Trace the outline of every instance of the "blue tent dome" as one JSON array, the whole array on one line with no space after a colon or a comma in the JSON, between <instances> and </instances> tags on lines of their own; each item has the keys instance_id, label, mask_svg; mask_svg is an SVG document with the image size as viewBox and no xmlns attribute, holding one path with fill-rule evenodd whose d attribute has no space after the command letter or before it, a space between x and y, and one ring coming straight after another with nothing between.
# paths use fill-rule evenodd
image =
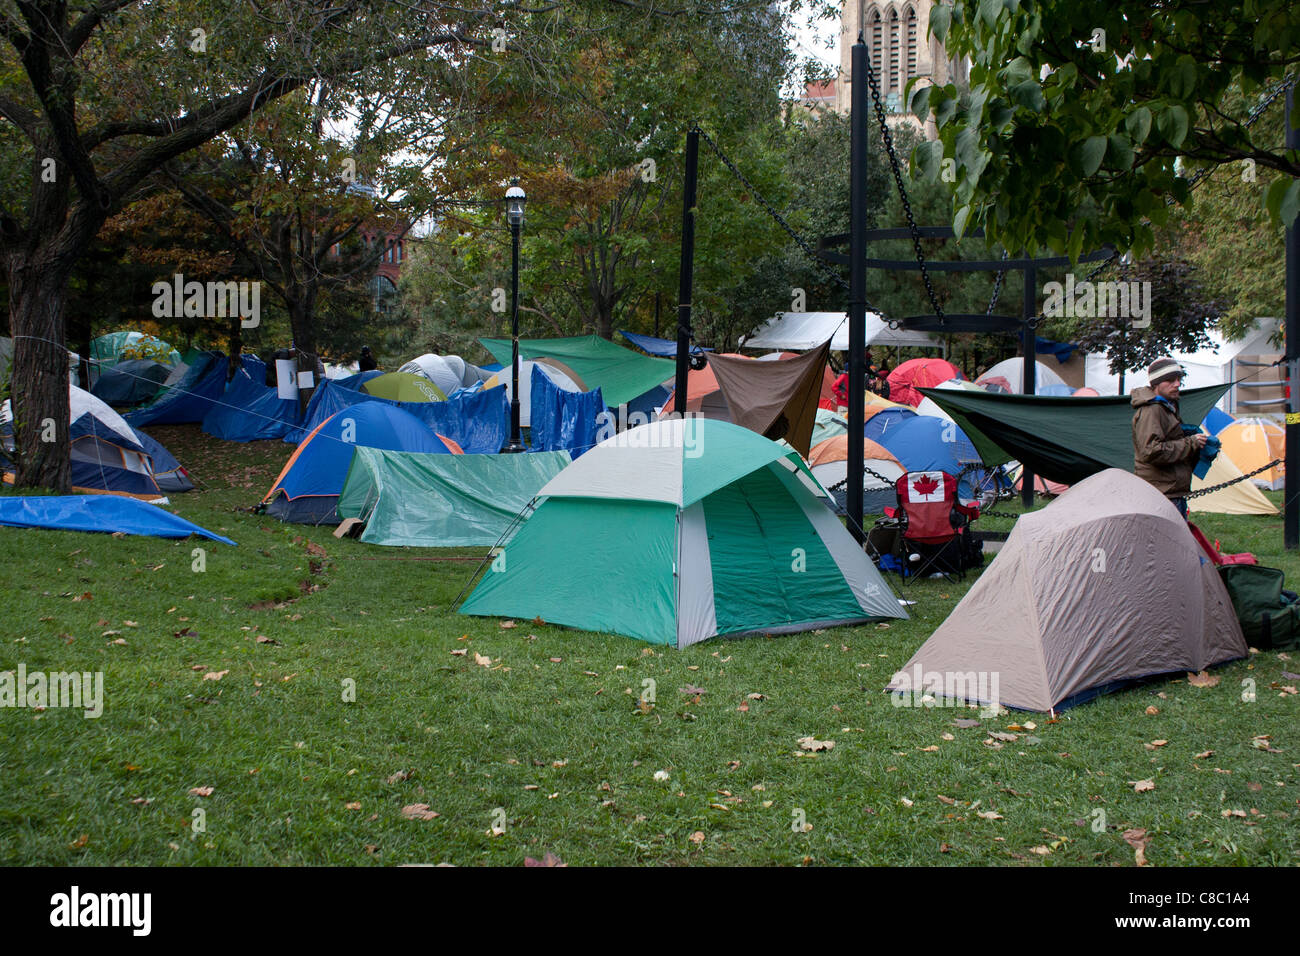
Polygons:
<instances>
[{"instance_id":1,"label":"blue tent dome","mask_svg":"<svg viewBox=\"0 0 1300 956\"><path fill-rule=\"evenodd\" d=\"M362 402L342 409L320 424L298 447L263 500L269 513L283 520L316 524L334 520L338 496L342 490L355 448L360 446L407 452L446 454L459 450L455 445L435 433L416 417L394 406L378 402Z\"/></svg>"}]
</instances>

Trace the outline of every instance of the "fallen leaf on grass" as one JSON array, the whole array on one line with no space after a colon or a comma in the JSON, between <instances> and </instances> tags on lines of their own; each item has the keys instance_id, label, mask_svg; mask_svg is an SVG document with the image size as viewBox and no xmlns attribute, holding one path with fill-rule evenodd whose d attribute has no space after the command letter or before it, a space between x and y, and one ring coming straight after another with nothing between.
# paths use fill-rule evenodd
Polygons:
<instances>
[{"instance_id":1,"label":"fallen leaf on grass","mask_svg":"<svg viewBox=\"0 0 1300 956\"><path fill-rule=\"evenodd\" d=\"M491 658L481 655L476 652L474 656L475 663L479 666L488 667L492 663Z\"/></svg>"},{"instance_id":2,"label":"fallen leaf on grass","mask_svg":"<svg viewBox=\"0 0 1300 956\"><path fill-rule=\"evenodd\" d=\"M518 626L517 622L513 620L502 620L499 626L503 629L509 629L514 628Z\"/></svg>"},{"instance_id":3,"label":"fallen leaf on grass","mask_svg":"<svg viewBox=\"0 0 1300 956\"><path fill-rule=\"evenodd\" d=\"M701 831L695 831L689 836L689 841L698 846L704 842L705 838L705 834Z\"/></svg>"},{"instance_id":4,"label":"fallen leaf on grass","mask_svg":"<svg viewBox=\"0 0 1300 956\"><path fill-rule=\"evenodd\" d=\"M966 729L975 728L980 726L980 721L972 718L957 718L953 720L953 725L961 729Z\"/></svg>"},{"instance_id":5,"label":"fallen leaf on grass","mask_svg":"<svg viewBox=\"0 0 1300 956\"><path fill-rule=\"evenodd\" d=\"M1187 680L1190 686L1208 688L1216 686L1220 683L1220 677L1209 675L1207 671L1203 670L1196 674L1190 673L1187 674Z\"/></svg>"},{"instance_id":6,"label":"fallen leaf on grass","mask_svg":"<svg viewBox=\"0 0 1300 956\"><path fill-rule=\"evenodd\" d=\"M1149 779L1137 781L1128 781L1129 784L1133 786L1136 793L1148 792L1155 789L1155 785L1154 780Z\"/></svg>"},{"instance_id":7,"label":"fallen leaf on grass","mask_svg":"<svg viewBox=\"0 0 1300 956\"><path fill-rule=\"evenodd\" d=\"M567 867L567 864L563 863L560 858L548 850L540 861L530 857L525 858L524 867Z\"/></svg>"},{"instance_id":8,"label":"fallen leaf on grass","mask_svg":"<svg viewBox=\"0 0 1300 956\"><path fill-rule=\"evenodd\" d=\"M345 803L345 809L350 810L361 810L361 803L356 801Z\"/></svg>"},{"instance_id":9,"label":"fallen leaf on grass","mask_svg":"<svg viewBox=\"0 0 1300 956\"><path fill-rule=\"evenodd\" d=\"M1003 816L995 811L990 810L988 811L978 811L976 816L988 820L1000 820L1005 818Z\"/></svg>"},{"instance_id":10,"label":"fallen leaf on grass","mask_svg":"<svg viewBox=\"0 0 1300 956\"><path fill-rule=\"evenodd\" d=\"M414 804L403 807L401 812L403 816L409 819L425 821L435 819L440 815L436 812L431 810L428 804Z\"/></svg>"},{"instance_id":11,"label":"fallen leaf on grass","mask_svg":"<svg viewBox=\"0 0 1300 956\"><path fill-rule=\"evenodd\" d=\"M409 778L409 774L405 770L400 770L387 777L387 784L396 784Z\"/></svg>"},{"instance_id":12,"label":"fallen leaf on grass","mask_svg":"<svg viewBox=\"0 0 1300 956\"><path fill-rule=\"evenodd\" d=\"M189 791L189 795L193 796L206 797L210 796L214 792L214 788L211 786L201 786L193 788Z\"/></svg>"},{"instance_id":13,"label":"fallen leaf on grass","mask_svg":"<svg viewBox=\"0 0 1300 956\"><path fill-rule=\"evenodd\" d=\"M459 649L452 649L449 653L453 656L466 656L468 653L467 649L461 648Z\"/></svg>"},{"instance_id":14,"label":"fallen leaf on grass","mask_svg":"<svg viewBox=\"0 0 1300 956\"><path fill-rule=\"evenodd\" d=\"M1195 755L1193 759L1207 759L1212 756L1216 753L1212 750L1206 750Z\"/></svg>"},{"instance_id":15,"label":"fallen leaf on grass","mask_svg":"<svg viewBox=\"0 0 1300 956\"><path fill-rule=\"evenodd\" d=\"M706 689L688 685L685 687L679 688L679 693L688 696L697 696L706 693Z\"/></svg>"},{"instance_id":16,"label":"fallen leaf on grass","mask_svg":"<svg viewBox=\"0 0 1300 956\"><path fill-rule=\"evenodd\" d=\"M1168 740L1162 739L1158 739L1144 744L1144 749L1153 750L1168 744Z\"/></svg>"},{"instance_id":17,"label":"fallen leaf on grass","mask_svg":"<svg viewBox=\"0 0 1300 956\"><path fill-rule=\"evenodd\" d=\"M1018 735L1013 733L1009 733L998 731L989 731L989 737L995 740L1010 742L1014 741L1018 739Z\"/></svg>"},{"instance_id":18,"label":"fallen leaf on grass","mask_svg":"<svg viewBox=\"0 0 1300 956\"><path fill-rule=\"evenodd\" d=\"M1225 809L1220 813L1223 818L1237 817L1240 818L1245 818L1249 815L1244 810L1236 809Z\"/></svg>"},{"instance_id":19,"label":"fallen leaf on grass","mask_svg":"<svg viewBox=\"0 0 1300 956\"><path fill-rule=\"evenodd\" d=\"M205 681L219 681L230 672L228 669L227 670L217 671L211 671L204 674L202 679Z\"/></svg>"},{"instance_id":20,"label":"fallen leaf on grass","mask_svg":"<svg viewBox=\"0 0 1300 956\"><path fill-rule=\"evenodd\" d=\"M1135 850L1135 864L1140 867L1147 864L1145 850L1149 840L1146 829L1136 828L1123 831L1122 838Z\"/></svg>"},{"instance_id":21,"label":"fallen leaf on grass","mask_svg":"<svg viewBox=\"0 0 1300 956\"><path fill-rule=\"evenodd\" d=\"M1029 852L1042 856L1046 856L1052 854L1052 849L1046 846L1042 845L1030 848Z\"/></svg>"},{"instance_id":22,"label":"fallen leaf on grass","mask_svg":"<svg viewBox=\"0 0 1300 956\"><path fill-rule=\"evenodd\" d=\"M798 742L802 750L815 752L828 751L834 747L835 743L833 740L821 741L816 739L812 736L806 736L798 739Z\"/></svg>"},{"instance_id":23,"label":"fallen leaf on grass","mask_svg":"<svg viewBox=\"0 0 1300 956\"><path fill-rule=\"evenodd\" d=\"M950 806L955 805L957 801L953 798L951 798L941 794L936 795L938 800L943 803Z\"/></svg>"},{"instance_id":24,"label":"fallen leaf on grass","mask_svg":"<svg viewBox=\"0 0 1300 956\"><path fill-rule=\"evenodd\" d=\"M1151 715L1155 715L1159 713L1159 710L1153 704L1145 709L1145 714L1150 716Z\"/></svg>"}]
</instances>

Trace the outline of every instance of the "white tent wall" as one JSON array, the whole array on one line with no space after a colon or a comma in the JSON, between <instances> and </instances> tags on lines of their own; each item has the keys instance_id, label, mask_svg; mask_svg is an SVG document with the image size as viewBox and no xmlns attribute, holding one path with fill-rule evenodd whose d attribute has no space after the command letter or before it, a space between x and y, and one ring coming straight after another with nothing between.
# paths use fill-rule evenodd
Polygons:
<instances>
[{"instance_id":1,"label":"white tent wall","mask_svg":"<svg viewBox=\"0 0 1300 956\"><path fill-rule=\"evenodd\" d=\"M1250 332L1241 339L1229 342L1213 329L1209 335L1215 346L1192 353L1175 352L1171 355L1188 372L1182 388L1189 389L1219 384L1250 377L1261 369L1239 363L1238 357L1278 353L1278 348L1269 341L1281 325L1278 318L1257 318ZM1119 377L1110 372L1108 355L1092 353L1086 356L1085 384L1103 395L1119 395ZM1148 383L1144 366L1128 371L1125 376L1125 394ZM1238 389L1229 389L1217 406L1231 413L1236 399L1252 397L1248 395L1237 395ZM1267 410L1252 411L1247 414L1267 414Z\"/></svg>"},{"instance_id":2,"label":"white tent wall","mask_svg":"<svg viewBox=\"0 0 1300 956\"><path fill-rule=\"evenodd\" d=\"M677 648L683 648L707 639L717 634L717 625L711 559L703 499L678 512Z\"/></svg>"},{"instance_id":3,"label":"white tent wall","mask_svg":"<svg viewBox=\"0 0 1300 956\"><path fill-rule=\"evenodd\" d=\"M845 312L778 312L762 326L741 341L739 349L782 349L796 351L806 351L817 347L832 337L832 351L847 351L849 334ZM926 333L901 329L892 330L884 319L875 313L866 312L866 345L871 346L901 346L943 350L945 346Z\"/></svg>"},{"instance_id":4,"label":"white tent wall","mask_svg":"<svg viewBox=\"0 0 1300 956\"><path fill-rule=\"evenodd\" d=\"M1004 360L990 367L980 375L977 381L995 377L1004 377L1017 393L1023 393L1024 358L1020 355ZM1048 364L1035 360L1035 392L1040 392L1044 387L1065 384L1064 380Z\"/></svg>"}]
</instances>

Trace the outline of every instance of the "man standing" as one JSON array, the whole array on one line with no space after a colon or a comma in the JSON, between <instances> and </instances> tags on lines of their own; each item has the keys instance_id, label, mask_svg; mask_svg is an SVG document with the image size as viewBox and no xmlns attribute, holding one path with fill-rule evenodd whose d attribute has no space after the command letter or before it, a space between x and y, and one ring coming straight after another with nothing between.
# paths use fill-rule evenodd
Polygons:
<instances>
[{"instance_id":1,"label":"man standing","mask_svg":"<svg viewBox=\"0 0 1300 956\"><path fill-rule=\"evenodd\" d=\"M1186 496L1190 489L1194 468L1207 439L1204 433L1186 434L1179 413L1180 382L1185 373L1174 359L1162 356L1148 367L1148 386L1135 389L1131 396L1131 405L1135 410L1132 423L1132 438L1135 456L1135 473L1168 497L1186 519L1188 513Z\"/></svg>"}]
</instances>

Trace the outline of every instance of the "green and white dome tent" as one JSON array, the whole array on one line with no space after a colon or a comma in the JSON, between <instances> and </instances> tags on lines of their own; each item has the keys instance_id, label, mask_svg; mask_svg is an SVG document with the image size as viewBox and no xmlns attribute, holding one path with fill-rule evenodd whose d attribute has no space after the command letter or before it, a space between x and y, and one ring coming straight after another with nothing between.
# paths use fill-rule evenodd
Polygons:
<instances>
[{"instance_id":1,"label":"green and white dome tent","mask_svg":"<svg viewBox=\"0 0 1300 956\"><path fill-rule=\"evenodd\" d=\"M718 420L670 419L631 429L598 444L542 487L535 510L502 549L460 611L471 615L534 618L591 631L616 633L681 648L717 635L791 632L908 616L873 564L822 500L826 494L797 453L742 427Z\"/></svg>"}]
</instances>

